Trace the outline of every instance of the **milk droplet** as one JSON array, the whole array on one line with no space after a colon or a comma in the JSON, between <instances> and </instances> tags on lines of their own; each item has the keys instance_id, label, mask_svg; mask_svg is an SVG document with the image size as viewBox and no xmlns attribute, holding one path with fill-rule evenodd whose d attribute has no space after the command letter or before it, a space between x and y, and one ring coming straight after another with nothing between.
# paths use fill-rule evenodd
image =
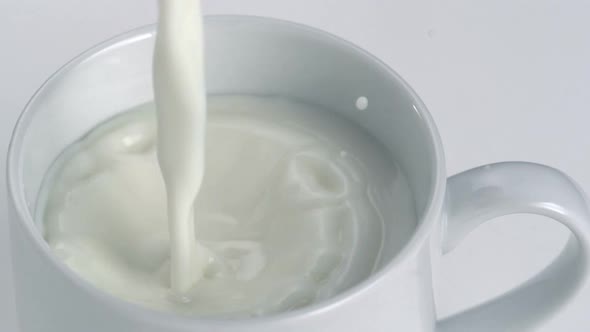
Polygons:
<instances>
[{"instance_id":1,"label":"milk droplet","mask_svg":"<svg viewBox=\"0 0 590 332\"><path fill-rule=\"evenodd\" d=\"M356 108L361 111L363 111L367 109L368 108L368 104L369 102L367 97L363 96L360 96L356 101Z\"/></svg>"}]
</instances>

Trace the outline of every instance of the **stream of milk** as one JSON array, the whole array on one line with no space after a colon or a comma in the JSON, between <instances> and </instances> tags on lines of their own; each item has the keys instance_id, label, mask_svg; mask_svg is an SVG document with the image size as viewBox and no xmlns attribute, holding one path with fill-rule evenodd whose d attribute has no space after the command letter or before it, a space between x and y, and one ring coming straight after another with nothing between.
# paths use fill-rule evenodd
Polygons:
<instances>
[{"instance_id":1,"label":"stream of milk","mask_svg":"<svg viewBox=\"0 0 590 332\"><path fill-rule=\"evenodd\" d=\"M207 113L205 81L203 26L200 4L198 0L159 0L160 11L154 56L154 72L153 76L157 117L157 154L161 172L166 185L168 218L171 241L171 287L179 296L188 291L202 276L209 257L205 248L198 245L194 238L194 217L193 205L202 184L204 173L204 157Z\"/></svg>"}]
</instances>

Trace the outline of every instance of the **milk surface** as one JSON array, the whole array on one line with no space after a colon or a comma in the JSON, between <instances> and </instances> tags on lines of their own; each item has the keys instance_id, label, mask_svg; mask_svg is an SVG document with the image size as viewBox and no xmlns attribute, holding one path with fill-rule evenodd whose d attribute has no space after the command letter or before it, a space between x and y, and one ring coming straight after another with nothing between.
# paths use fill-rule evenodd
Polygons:
<instances>
[{"instance_id":1,"label":"milk surface","mask_svg":"<svg viewBox=\"0 0 590 332\"><path fill-rule=\"evenodd\" d=\"M361 129L326 110L281 98L246 96L218 96L209 99L204 156L204 178L194 205L194 229L188 234L208 255L200 280L184 291L184 302L179 302L171 288L171 234L168 225L166 187L158 165L156 112L152 104L141 106L102 124L65 151L56 162L45 182L40 216L45 222L45 238L57 255L71 268L100 289L129 301L157 309L198 316L249 317L295 309L327 298L369 276L378 264L386 227L394 227L400 238L407 238L415 226L415 216L407 182L385 149Z\"/></svg>"}]
</instances>

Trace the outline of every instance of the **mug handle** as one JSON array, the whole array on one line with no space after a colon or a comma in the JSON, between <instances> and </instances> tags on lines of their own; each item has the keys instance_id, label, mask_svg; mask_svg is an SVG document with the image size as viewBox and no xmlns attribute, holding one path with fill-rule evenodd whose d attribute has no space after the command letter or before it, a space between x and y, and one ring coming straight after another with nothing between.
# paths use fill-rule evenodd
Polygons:
<instances>
[{"instance_id":1,"label":"mug handle","mask_svg":"<svg viewBox=\"0 0 590 332\"><path fill-rule=\"evenodd\" d=\"M442 320L437 323L437 332L520 332L532 329L571 299L587 280L590 252L590 214L588 205L583 192L567 175L555 169L537 164L521 162L508 162L479 167L454 176L448 180L447 197L447 215L443 225L442 248L444 254L450 252L472 231L483 223L497 217L517 213L528 213L546 216L558 221L569 229L573 235L559 257L540 273L514 290L483 304Z\"/></svg>"}]
</instances>

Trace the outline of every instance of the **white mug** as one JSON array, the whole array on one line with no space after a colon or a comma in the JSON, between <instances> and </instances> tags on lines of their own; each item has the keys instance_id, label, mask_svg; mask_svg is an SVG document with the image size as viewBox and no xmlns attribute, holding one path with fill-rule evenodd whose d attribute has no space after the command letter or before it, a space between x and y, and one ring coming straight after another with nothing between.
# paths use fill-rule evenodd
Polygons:
<instances>
[{"instance_id":1,"label":"white mug","mask_svg":"<svg viewBox=\"0 0 590 332\"><path fill-rule=\"evenodd\" d=\"M537 325L571 298L587 280L590 243L590 213L581 189L566 175L549 167L528 163L502 163L477 168L447 179L443 149L436 127L424 104L403 79L386 65L362 50L334 36L301 25L263 18L224 16L206 19L208 93L213 94L232 93L285 96L314 104L338 113L366 129L388 149L409 180L419 222L401 250L385 252L382 268L331 299L298 310L265 317L238 320L202 319L149 310L103 293L68 269L51 251L42 236L42 224L35 216L35 206L45 173L60 152L95 125L117 113L152 99L151 66L155 29L151 26L122 35L89 50L62 68L43 85L26 107L14 131L8 157L11 243L19 320L23 332L328 332L391 332L524 331ZM559 258L532 280L492 301L447 319L438 320L434 305L432 263L452 249L472 230L488 219L514 213L533 213L550 217L568 227L574 236ZM361 111L354 105L360 96L368 98L369 109ZM388 227L386 232L395 232L395 227Z\"/></svg>"}]
</instances>

